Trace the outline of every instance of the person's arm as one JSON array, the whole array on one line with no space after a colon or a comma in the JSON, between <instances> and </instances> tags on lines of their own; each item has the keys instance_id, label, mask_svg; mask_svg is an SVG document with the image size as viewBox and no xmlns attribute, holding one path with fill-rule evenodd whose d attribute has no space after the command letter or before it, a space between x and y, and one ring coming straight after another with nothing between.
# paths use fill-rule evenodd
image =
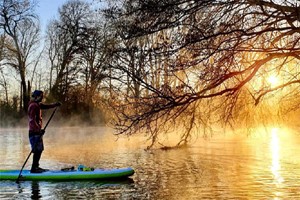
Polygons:
<instances>
[{"instance_id":1,"label":"person's arm","mask_svg":"<svg viewBox=\"0 0 300 200\"><path fill-rule=\"evenodd\" d=\"M41 109L49 109L54 108L61 105L61 103L57 102L56 103L48 104L41 103L39 104Z\"/></svg>"}]
</instances>

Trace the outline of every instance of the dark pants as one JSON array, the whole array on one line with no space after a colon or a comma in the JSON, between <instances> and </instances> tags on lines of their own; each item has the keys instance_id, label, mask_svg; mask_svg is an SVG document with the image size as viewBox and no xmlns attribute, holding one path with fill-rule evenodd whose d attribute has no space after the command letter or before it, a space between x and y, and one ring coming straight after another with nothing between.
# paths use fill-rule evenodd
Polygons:
<instances>
[{"instance_id":1,"label":"dark pants","mask_svg":"<svg viewBox=\"0 0 300 200\"><path fill-rule=\"evenodd\" d=\"M34 153L33 154L33 160L31 169L37 169L39 166L39 161L41 157L42 152L36 152Z\"/></svg>"},{"instance_id":2,"label":"dark pants","mask_svg":"<svg viewBox=\"0 0 300 200\"><path fill-rule=\"evenodd\" d=\"M37 169L39 166L39 161L41 157L41 155L44 149L43 140L42 135L41 135L38 133L33 132L29 131L29 138L33 155L33 160L31 169Z\"/></svg>"}]
</instances>

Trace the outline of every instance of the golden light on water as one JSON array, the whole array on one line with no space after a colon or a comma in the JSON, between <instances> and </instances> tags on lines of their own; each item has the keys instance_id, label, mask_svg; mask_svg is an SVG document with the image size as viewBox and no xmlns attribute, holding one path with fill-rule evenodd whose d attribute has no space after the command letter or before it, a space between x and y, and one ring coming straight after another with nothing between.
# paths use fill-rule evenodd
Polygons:
<instances>
[{"instance_id":1,"label":"golden light on water","mask_svg":"<svg viewBox=\"0 0 300 200\"><path fill-rule=\"evenodd\" d=\"M280 157L280 143L279 134L279 129L277 128L272 128L271 131L271 137L270 144L271 156L272 160L271 171L273 175L275 183L279 186L284 180L281 176L280 172L281 168Z\"/></svg>"}]
</instances>

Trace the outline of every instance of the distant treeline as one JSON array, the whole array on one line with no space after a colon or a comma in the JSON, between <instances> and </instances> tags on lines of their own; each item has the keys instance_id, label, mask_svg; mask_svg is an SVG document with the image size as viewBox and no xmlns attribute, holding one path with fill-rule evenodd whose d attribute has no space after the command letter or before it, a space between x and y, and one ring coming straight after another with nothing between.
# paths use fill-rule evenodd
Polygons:
<instances>
[{"instance_id":1,"label":"distant treeline","mask_svg":"<svg viewBox=\"0 0 300 200\"><path fill-rule=\"evenodd\" d=\"M22 116L22 114L21 116L17 107L17 102L15 98L15 101L11 103L3 102L5 101L0 101L0 127L6 127L17 126Z\"/></svg>"},{"instance_id":2,"label":"distant treeline","mask_svg":"<svg viewBox=\"0 0 300 200\"><path fill-rule=\"evenodd\" d=\"M105 103L103 99L103 103L96 106L93 104L89 104L82 98L78 98L75 92L73 95L68 97L68 102L63 102L62 106L58 110L56 114L56 118L52 121L56 121L56 124L63 126L66 125L70 126L91 125L95 126L96 125L102 125L106 123L109 119L109 114L108 110L104 109L105 107L104 105ZM3 101L0 101L0 127L12 127L27 126L27 113L22 110L20 110L18 106L20 100L16 95L12 101L7 102ZM43 113L46 113L45 118L49 117L49 113L53 111L44 110ZM52 101L46 98L45 103L50 103L54 101Z\"/></svg>"}]
</instances>

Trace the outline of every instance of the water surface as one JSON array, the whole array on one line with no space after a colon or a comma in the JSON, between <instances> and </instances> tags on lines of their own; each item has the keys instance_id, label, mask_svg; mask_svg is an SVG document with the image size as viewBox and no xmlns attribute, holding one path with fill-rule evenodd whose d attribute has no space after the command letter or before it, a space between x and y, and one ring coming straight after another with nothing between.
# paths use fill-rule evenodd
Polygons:
<instances>
[{"instance_id":1,"label":"water surface","mask_svg":"<svg viewBox=\"0 0 300 200\"><path fill-rule=\"evenodd\" d=\"M35 182L28 181L17 184L13 181L0 181L0 199L275 199L298 199L300 195L300 144L300 131L274 127L258 129L250 137L243 133L219 135L209 139L199 139L187 147L179 149L145 151L146 145L143 137L123 138L116 139L112 134L112 130L102 127L74 128L49 128L44 136L45 148L41 161L41 166L55 170L80 164L101 168L133 167L136 172L130 179L119 181L91 181L49 182L45 181ZM1 169L20 169L29 153L27 129L0 129L0 159ZM30 169L31 158L24 168Z\"/></svg>"}]
</instances>

